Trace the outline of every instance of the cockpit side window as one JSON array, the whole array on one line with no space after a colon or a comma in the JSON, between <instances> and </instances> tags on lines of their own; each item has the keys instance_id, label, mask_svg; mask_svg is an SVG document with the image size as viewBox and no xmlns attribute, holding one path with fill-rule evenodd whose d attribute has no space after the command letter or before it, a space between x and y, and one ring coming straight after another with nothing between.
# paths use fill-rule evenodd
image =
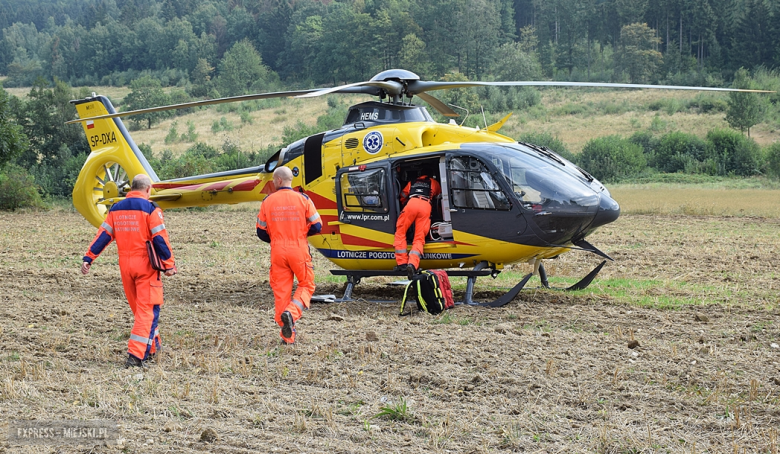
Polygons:
<instances>
[{"instance_id":1,"label":"cockpit side window","mask_svg":"<svg viewBox=\"0 0 780 454\"><path fill-rule=\"evenodd\" d=\"M341 174L339 180L343 211L358 212L387 213L389 210L389 206L386 187L385 186L385 173L384 169L373 169L360 172L349 172Z\"/></svg>"},{"instance_id":2,"label":"cockpit side window","mask_svg":"<svg viewBox=\"0 0 780 454\"><path fill-rule=\"evenodd\" d=\"M452 202L455 207L490 210L509 210L511 206L508 199L485 165L475 157L464 156L451 158L448 166L452 196Z\"/></svg>"}]
</instances>

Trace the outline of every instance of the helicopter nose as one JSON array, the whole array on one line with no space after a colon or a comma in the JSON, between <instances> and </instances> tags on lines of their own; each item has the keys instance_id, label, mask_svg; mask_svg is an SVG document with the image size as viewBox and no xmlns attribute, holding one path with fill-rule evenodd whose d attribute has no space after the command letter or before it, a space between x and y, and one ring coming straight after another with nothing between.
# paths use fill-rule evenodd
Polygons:
<instances>
[{"instance_id":1,"label":"helicopter nose","mask_svg":"<svg viewBox=\"0 0 780 454\"><path fill-rule=\"evenodd\" d=\"M592 229L608 224L617 220L620 214L620 209L619 205L616 201L606 194L602 192L600 199L599 208L590 226L591 230Z\"/></svg>"}]
</instances>

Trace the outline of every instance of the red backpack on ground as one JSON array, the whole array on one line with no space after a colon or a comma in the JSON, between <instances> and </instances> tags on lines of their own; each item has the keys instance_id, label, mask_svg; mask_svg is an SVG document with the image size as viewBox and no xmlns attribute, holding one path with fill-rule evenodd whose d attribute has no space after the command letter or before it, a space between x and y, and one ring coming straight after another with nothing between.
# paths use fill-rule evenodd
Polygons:
<instances>
[{"instance_id":1,"label":"red backpack on ground","mask_svg":"<svg viewBox=\"0 0 780 454\"><path fill-rule=\"evenodd\" d=\"M430 270L431 273L435 274L438 278L439 282L439 286L444 300L445 309L449 309L454 307L454 303L451 286L447 272L444 270Z\"/></svg>"},{"instance_id":2,"label":"red backpack on ground","mask_svg":"<svg viewBox=\"0 0 780 454\"><path fill-rule=\"evenodd\" d=\"M406 303L410 296L415 299L419 310L433 314L437 314L447 309L454 307L451 287L447 273L443 270L423 270L409 282L405 291L400 310L400 315L409 315L404 313Z\"/></svg>"}]
</instances>

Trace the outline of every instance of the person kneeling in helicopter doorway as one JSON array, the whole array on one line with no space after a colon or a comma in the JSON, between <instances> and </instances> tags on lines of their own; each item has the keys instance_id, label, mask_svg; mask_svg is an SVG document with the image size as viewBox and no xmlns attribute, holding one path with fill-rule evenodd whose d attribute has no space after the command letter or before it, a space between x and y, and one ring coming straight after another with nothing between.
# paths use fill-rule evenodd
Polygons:
<instances>
[{"instance_id":1,"label":"person kneeling in helicopter doorway","mask_svg":"<svg viewBox=\"0 0 780 454\"><path fill-rule=\"evenodd\" d=\"M256 228L257 236L263 241L271 244L271 263L269 278L275 301L275 314L274 319L281 328L282 344L293 344L296 338L295 321L301 318L303 310L308 309L315 288L313 267L307 237L319 233L321 229L321 219L313 203L309 197L292 189L293 173L288 167L278 167L273 174L273 181L276 191L265 198L258 214ZM298 281L298 286L291 299L294 276Z\"/></svg>"},{"instance_id":2,"label":"person kneeling in helicopter doorway","mask_svg":"<svg viewBox=\"0 0 780 454\"><path fill-rule=\"evenodd\" d=\"M406 269L408 276L411 280L418 270L423 251L426 236L430 228L431 221L432 199L441 194L441 186L435 179L426 175L421 175L407 184L401 193L401 203L405 205L397 221L394 242L396 264L395 271ZM407 253L407 244L406 233L413 223L415 227L412 249Z\"/></svg>"}]
</instances>

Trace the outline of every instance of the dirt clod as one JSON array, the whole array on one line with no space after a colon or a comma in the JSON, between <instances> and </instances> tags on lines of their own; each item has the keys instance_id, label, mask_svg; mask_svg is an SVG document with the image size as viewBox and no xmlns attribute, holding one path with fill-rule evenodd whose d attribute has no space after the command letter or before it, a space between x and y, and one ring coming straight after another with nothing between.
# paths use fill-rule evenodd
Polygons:
<instances>
[{"instance_id":1,"label":"dirt clod","mask_svg":"<svg viewBox=\"0 0 780 454\"><path fill-rule=\"evenodd\" d=\"M697 312L694 316L694 320L700 322L704 323L708 323L709 322L709 318L707 315Z\"/></svg>"},{"instance_id":2,"label":"dirt clod","mask_svg":"<svg viewBox=\"0 0 780 454\"><path fill-rule=\"evenodd\" d=\"M217 432L214 429L208 428L202 432L200 437L200 441L210 443L212 443L217 440L218 436Z\"/></svg>"},{"instance_id":3,"label":"dirt clod","mask_svg":"<svg viewBox=\"0 0 780 454\"><path fill-rule=\"evenodd\" d=\"M379 340L379 339L378 335L374 332L372 331L368 331L370 332L366 332L366 340L370 342L375 342Z\"/></svg>"},{"instance_id":4,"label":"dirt clod","mask_svg":"<svg viewBox=\"0 0 780 454\"><path fill-rule=\"evenodd\" d=\"M629 349L635 349L640 347L640 345L639 341L635 340L630 340L627 345Z\"/></svg>"}]
</instances>

